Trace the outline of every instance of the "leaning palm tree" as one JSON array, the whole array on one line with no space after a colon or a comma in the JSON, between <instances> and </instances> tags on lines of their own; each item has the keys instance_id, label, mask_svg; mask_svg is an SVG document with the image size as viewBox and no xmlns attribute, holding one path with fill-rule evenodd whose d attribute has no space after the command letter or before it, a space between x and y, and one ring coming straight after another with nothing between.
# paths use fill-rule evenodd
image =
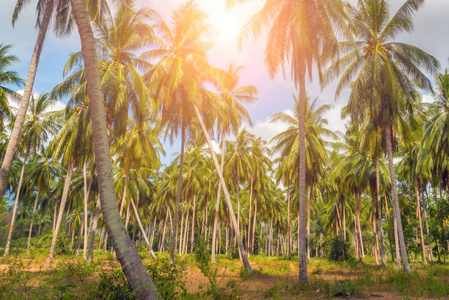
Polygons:
<instances>
[{"instance_id":1,"label":"leaning palm tree","mask_svg":"<svg viewBox=\"0 0 449 300\"><path fill-rule=\"evenodd\" d=\"M242 121L246 120L251 126L252 124L249 114L246 110L239 102L251 103L257 99L255 96L257 90L253 85L239 86L239 74L242 69L241 65L236 67L232 64L230 64L227 70L219 70L217 86L218 94L225 106L222 111L218 116L217 124L221 135L222 144L221 169L224 167L224 151L226 136L232 133L236 135ZM221 190L221 184L218 184L217 199L215 210L215 215L212 240L212 250L211 261L215 263L215 248L219 205Z\"/></svg>"},{"instance_id":2,"label":"leaning palm tree","mask_svg":"<svg viewBox=\"0 0 449 300\"><path fill-rule=\"evenodd\" d=\"M37 39L31 60L23 95L10 137L4 158L0 170L0 196L2 198L6 187L6 183L10 167L19 141L22 128L28 108L29 102L33 88L36 71L48 26L53 12L53 8L54 0L48 0L44 3L39 3L45 7L45 8L41 19L42 10L39 8L38 19L43 21L36 23L39 27L39 31ZM14 13L13 24L17 17L18 12L20 11L24 1L19 1L20 6L17 5Z\"/></svg>"},{"instance_id":3,"label":"leaning palm tree","mask_svg":"<svg viewBox=\"0 0 449 300\"><path fill-rule=\"evenodd\" d=\"M298 125L300 145L304 145L305 138L304 121L306 90L305 83L307 74L312 78L312 69L315 64L320 71L324 61L335 54L337 42L333 29L342 28L346 16L342 0L329 1L325 0L282 0L280 1L266 1L264 7L254 15L244 29L241 41L251 36L259 35L266 26L271 25L266 48L266 60L271 76L275 75L280 69L286 66L285 62L290 63L292 79L299 88L299 119ZM300 215L299 230L299 282L307 282L307 263L305 211L306 195L306 147L300 147L299 182ZM227 4L241 3L247 0L227 0Z\"/></svg>"},{"instance_id":4,"label":"leaning palm tree","mask_svg":"<svg viewBox=\"0 0 449 300\"><path fill-rule=\"evenodd\" d=\"M390 20L389 13L389 4L383 0L359 0L356 6L347 5L354 25L354 32L358 41L343 42L339 45L343 56L328 68L323 78L323 84L327 83L336 76L342 74L337 86L336 97L340 96L341 90L353 81L352 88L348 103L349 112L353 120L370 118L374 128L382 128L385 140L385 147L389 162L392 184L393 211L396 218L403 267L405 272L410 272L410 268L403 234L393 160L393 148L392 143L394 129L402 114L411 113L416 89L415 83L419 83L420 87L425 90L431 89L431 82L420 69L433 73L440 67L436 59L420 49L411 45L393 41L400 32L411 32L413 25L412 19L413 15L423 4L425 0L407 0ZM354 44L358 47L354 48L349 44Z\"/></svg>"},{"instance_id":5,"label":"leaning palm tree","mask_svg":"<svg viewBox=\"0 0 449 300\"><path fill-rule=\"evenodd\" d=\"M89 106L92 123L92 127L96 169L98 178L98 187L100 196L104 222L105 222L109 236L115 249L125 275L132 290L136 292L136 298L141 299L156 299L158 295L156 288L148 273L142 263L138 254L125 230L119 214L115 195L108 135L106 124L105 111L103 102L104 98L101 87L101 79L99 71L97 67L97 59L95 46L95 42L84 1L80 0L71 0L72 9L81 39L83 57L86 73L86 77L88 84L87 89L89 97Z\"/></svg>"}]
</instances>

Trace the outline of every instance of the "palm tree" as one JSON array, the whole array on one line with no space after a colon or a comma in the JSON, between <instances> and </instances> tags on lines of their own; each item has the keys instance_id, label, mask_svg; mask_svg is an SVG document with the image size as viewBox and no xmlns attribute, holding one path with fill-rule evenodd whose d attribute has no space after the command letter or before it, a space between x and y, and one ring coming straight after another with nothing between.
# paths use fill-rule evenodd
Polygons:
<instances>
[{"instance_id":1,"label":"palm tree","mask_svg":"<svg viewBox=\"0 0 449 300\"><path fill-rule=\"evenodd\" d=\"M240 127L242 120L245 120L252 126L251 118L246 110L239 102L251 103L257 99L255 96L257 89L251 85L239 87L239 74L242 69L242 65L236 67L232 64L230 64L227 71L222 70L218 72L218 82L217 86L218 94L221 99L224 106L218 116L217 124L221 128L217 130L221 133L222 146L221 167L222 171L224 167L224 152L226 136L232 133L236 134ZM215 250L217 223L219 205L221 190L221 184L218 184L217 199L215 210L215 215L213 231L212 246L212 254L211 259L212 263L215 263Z\"/></svg>"},{"instance_id":2,"label":"palm tree","mask_svg":"<svg viewBox=\"0 0 449 300\"><path fill-rule=\"evenodd\" d=\"M0 109L0 128L3 133L5 124L3 123L6 121L10 122L12 117L12 113L9 105L8 96L18 97L17 95L13 90L3 85L7 84L8 85L12 84L18 86L23 85L23 80L19 78L17 72L9 70L8 69L12 64L18 62L18 58L14 55L8 54L12 46L8 45L0 44Z\"/></svg>"},{"instance_id":3,"label":"palm tree","mask_svg":"<svg viewBox=\"0 0 449 300\"><path fill-rule=\"evenodd\" d=\"M324 137L336 138L335 134L322 126L328 123L322 116L330 109L330 105L323 105L317 108L317 104L318 98L316 98L309 104L310 99L306 96L305 103L305 128L306 136L305 145L307 156L306 169L309 176L307 182L308 187L310 187L318 182L318 177L325 172L323 168L327 161L326 147L328 143L324 141ZM299 139L298 125L300 111L299 110L299 103L297 97L293 95L295 104L294 109L294 116L282 112L274 115L271 122L283 122L291 126L287 130L274 137L271 142L277 142L273 150L280 152L282 157L287 160L287 166L298 166L300 163L300 156L298 152L301 147L301 143ZM292 183L292 177L286 174L290 178L287 178L287 184ZM310 211L311 199L308 199L309 203L308 210L308 215ZM310 230L310 218L308 218L308 224L307 229ZM286 195L289 197L289 190ZM307 257L310 256L308 251Z\"/></svg>"},{"instance_id":4,"label":"palm tree","mask_svg":"<svg viewBox=\"0 0 449 300\"><path fill-rule=\"evenodd\" d=\"M181 187L186 136L186 132L190 131L193 113L189 103L191 95L197 89L199 77L192 76L192 71L208 65L204 54L211 45L204 40L210 32L210 26L205 22L206 16L193 1L189 1L173 12L172 20L172 26L168 26L165 22L157 13L153 11L154 27L158 32L160 47L143 53L141 57L151 61L155 59L160 59L145 75L149 85L154 91L155 97L158 101L161 117L162 128L166 128L167 135L173 138L181 131L181 145L180 166L178 178L178 185L172 234L170 261L173 265L178 225L179 203L181 195Z\"/></svg>"},{"instance_id":5,"label":"palm tree","mask_svg":"<svg viewBox=\"0 0 449 300\"><path fill-rule=\"evenodd\" d=\"M50 152L46 151L43 155L38 153L29 164L29 168L27 174L26 181L31 182L36 186L36 196L33 208L31 220L30 224L30 228L27 246L27 253L29 253L33 224L35 215L39 202L39 196L47 193L51 190L51 186L55 178L59 178L60 174L60 169L58 164L51 161Z\"/></svg>"},{"instance_id":6,"label":"palm tree","mask_svg":"<svg viewBox=\"0 0 449 300\"><path fill-rule=\"evenodd\" d=\"M223 169L224 173L223 175L229 178L233 178L233 184L236 190L237 202L237 229L240 230L240 184L247 180L253 171L253 161L250 152L250 147L255 136L249 133L246 129L242 129L238 134L235 142L227 142L227 152L224 154L225 158L224 168Z\"/></svg>"},{"instance_id":7,"label":"palm tree","mask_svg":"<svg viewBox=\"0 0 449 300\"><path fill-rule=\"evenodd\" d=\"M107 228L108 233L123 269L125 275L132 290L136 292L136 298L143 299L155 299L158 297L156 288L140 259L136 250L133 246L129 237L126 233L118 211L112 176L112 167L109 146L109 142L106 124L105 111L103 101L104 97L101 88L101 79L99 71L97 67L97 59L95 47L95 42L84 2L80 0L71 0L72 8L80 36L81 40L83 57L88 85L89 105L92 122L92 127L96 169L98 177L98 187L100 195L103 218Z\"/></svg>"},{"instance_id":8,"label":"palm tree","mask_svg":"<svg viewBox=\"0 0 449 300\"><path fill-rule=\"evenodd\" d=\"M22 147L21 148L24 152L24 157L20 179L17 189L13 212L7 242L5 248L4 257L8 256L12 233L14 226L15 217L19 199L25 168L30 152L36 154L39 149L43 148L49 137L56 134L60 127L60 121L64 111L50 111L57 101L50 99L49 94L43 94L36 99L32 97L31 102L31 106L29 106L29 112L25 118L25 123L22 129L21 137L22 145L27 145L26 148Z\"/></svg>"},{"instance_id":9,"label":"palm tree","mask_svg":"<svg viewBox=\"0 0 449 300\"><path fill-rule=\"evenodd\" d=\"M327 83L332 78L339 75L341 70L344 69L336 90L337 97L348 83L354 81L348 104L350 114L353 119L367 119L366 113L370 113L369 117L375 128L379 127L383 129L392 182L393 211L397 221L397 225L401 255L405 272L410 272L400 216L400 212L393 160L393 149L392 144L394 125L400 116L411 109L416 89L414 83L419 82L421 89L431 89L431 81L419 70L422 68L432 73L440 67L437 60L425 52L416 47L404 43L394 42L394 38L401 32L410 32L413 28L412 17L414 13L424 2L423 0L407 0L390 20L389 15L389 7L387 2L383 0L375 0L363 1L359 0L356 7L348 4L348 9L354 24L354 30L356 37L360 41L342 42L340 46L343 56L329 67L324 76L323 83ZM356 48L350 47L349 44L356 44Z\"/></svg>"},{"instance_id":10,"label":"palm tree","mask_svg":"<svg viewBox=\"0 0 449 300\"><path fill-rule=\"evenodd\" d=\"M269 68L270 75L274 76L281 68L285 67L285 61L290 63L292 79L299 88L299 115L298 124L300 145L305 145L304 119L306 92L305 81L307 73L312 78L312 68L315 64L319 70L324 61L335 54L337 42L333 29L344 26L342 22L345 18L343 2L339 0L334 1L312 0L282 0L280 1L266 1L264 7L254 15L245 27L241 40L245 39L251 35L259 35L264 27L271 24L266 49L266 62ZM307 267L305 210L306 196L306 147L300 147L299 162L299 197L300 201L299 244L299 282L308 282ZM227 0L228 5L246 1L244 0Z\"/></svg>"}]
</instances>

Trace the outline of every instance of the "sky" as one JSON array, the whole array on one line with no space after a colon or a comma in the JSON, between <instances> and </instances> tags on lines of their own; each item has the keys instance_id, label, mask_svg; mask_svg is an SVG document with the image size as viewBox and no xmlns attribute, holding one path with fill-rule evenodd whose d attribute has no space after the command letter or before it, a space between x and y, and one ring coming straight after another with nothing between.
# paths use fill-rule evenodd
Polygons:
<instances>
[{"instance_id":1,"label":"sky","mask_svg":"<svg viewBox=\"0 0 449 300\"><path fill-rule=\"evenodd\" d=\"M225 68L231 63L243 66L240 85L255 85L258 89L258 101L252 104L245 105L255 126L249 131L268 140L287 127L282 124L273 124L269 122L273 114L283 111L291 113L293 106L292 92L297 94L297 90L288 76L284 77L281 71L275 78L270 78L264 59L266 36L262 35L243 45L240 51L237 42L240 29L265 3L261 0L253 0L229 10L225 9L225 0L197 0L196 2L210 17L210 21L217 29L217 34L212 39L214 45L208 54L209 61L215 66ZM414 19L415 29L412 34L404 34L398 37L399 41L409 43L422 49L438 59L443 69L448 66L449 48L449 0L427 0L424 5L416 14ZM26 78L31 56L37 35L35 27L35 0L27 8L23 10L13 29L11 22L11 17L15 4L14 0L0 0L1 5L0 16L0 43L13 45L12 53L18 56L21 62L13 66L22 78ZM76 29L69 37L59 38L49 31L44 45L36 78L34 92L39 94L49 92L57 84L63 80L62 70L70 54L80 50L80 43ZM344 131L344 121L340 119L341 110L347 103L348 89L335 101L335 82L322 90L316 80L306 84L310 98L319 97L319 104L331 104L332 108L325 117L329 120L328 129ZM186 1L178 0L150 1L136 0L136 7L148 6L158 12L168 24L172 11ZM179 143L175 142L172 148L165 142L167 157L162 159L163 163L170 163L170 153L179 152ZM403 4L403 0L390 0L391 14ZM430 96L424 95L426 101L431 101ZM289 68L285 74L289 74ZM58 106L63 107L62 102Z\"/></svg>"}]
</instances>

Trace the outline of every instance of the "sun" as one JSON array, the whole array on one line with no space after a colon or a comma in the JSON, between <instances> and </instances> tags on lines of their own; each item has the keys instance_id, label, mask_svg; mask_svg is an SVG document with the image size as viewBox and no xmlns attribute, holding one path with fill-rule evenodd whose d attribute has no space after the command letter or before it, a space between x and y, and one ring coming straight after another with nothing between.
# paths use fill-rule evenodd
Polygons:
<instances>
[{"instance_id":1,"label":"sun","mask_svg":"<svg viewBox=\"0 0 449 300\"><path fill-rule=\"evenodd\" d=\"M218 39L222 40L223 39L227 41L232 40L237 40L239 35L241 31L242 25L236 17L229 14L224 13L211 18L210 19L211 24L217 32Z\"/></svg>"}]
</instances>

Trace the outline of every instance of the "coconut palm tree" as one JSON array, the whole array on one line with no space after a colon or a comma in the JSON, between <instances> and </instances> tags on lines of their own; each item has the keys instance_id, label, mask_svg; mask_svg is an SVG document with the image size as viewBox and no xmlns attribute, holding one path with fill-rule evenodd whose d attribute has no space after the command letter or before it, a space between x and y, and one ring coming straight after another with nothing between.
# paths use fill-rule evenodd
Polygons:
<instances>
[{"instance_id":1,"label":"coconut palm tree","mask_svg":"<svg viewBox=\"0 0 449 300\"><path fill-rule=\"evenodd\" d=\"M432 73L440 67L436 59L420 49L411 45L393 41L400 32L411 32L413 25L412 19L413 15L423 4L424 0L407 0L393 16L389 18L389 4L383 0L375 0L363 1L359 0L356 6L348 5L348 9L353 21L357 42L341 42L340 47L342 56L328 68L323 77L323 83L327 83L331 79L342 74L337 86L336 97L340 94L343 88L354 81L348 103L348 108L352 119L366 119L368 114L375 127L381 127L383 131L390 169L392 184L393 210L396 219L403 265L405 273L410 271L403 233L393 161L393 150L392 143L394 124L403 113L410 111L415 95L416 88L414 83L418 82L421 88L427 90L431 89L431 83L421 70L422 69ZM355 44L356 48L348 46Z\"/></svg>"},{"instance_id":2,"label":"coconut palm tree","mask_svg":"<svg viewBox=\"0 0 449 300\"><path fill-rule=\"evenodd\" d=\"M237 222L238 230L240 230L240 185L244 182L249 179L253 171L254 162L250 153L250 149L252 142L255 138L254 134L249 133L246 129L242 129L238 134L235 142L228 142L226 147L227 151L224 155L225 157L225 161L223 170L224 174L223 175L229 178L233 178L233 184L236 192L237 200Z\"/></svg>"},{"instance_id":3,"label":"coconut palm tree","mask_svg":"<svg viewBox=\"0 0 449 300\"><path fill-rule=\"evenodd\" d=\"M136 298L141 299L156 299L158 296L156 288L140 259L136 250L133 246L129 237L126 233L118 211L112 176L112 167L109 146L108 134L106 124L105 111L103 102L104 98L101 88L101 79L99 71L97 67L97 59L95 47L95 42L84 1L79 0L71 0L72 9L80 36L82 46L83 60L85 65L86 77L88 84L87 89L89 97L89 104L90 114L92 121L92 127L96 169L98 178L98 187L100 196L104 222L105 222L109 236L115 249L125 275L132 290L136 292Z\"/></svg>"},{"instance_id":4,"label":"coconut palm tree","mask_svg":"<svg viewBox=\"0 0 449 300\"><path fill-rule=\"evenodd\" d=\"M17 93L4 85L15 85L19 87L23 85L23 80L19 77L17 72L7 69L13 64L20 60L14 55L7 53L11 50L12 46L8 45L0 44L0 109L0 117L1 119L0 128L2 132L4 130L5 122L10 122L12 118L12 114L9 103L8 96L17 97Z\"/></svg>"},{"instance_id":5,"label":"coconut palm tree","mask_svg":"<svg viewBox=\"0 0 449 300\"><path fill-rule=\"evenodd\" d=\"M22 130L21 137L22 145L26 145L26 147L20 147L24 154L22 170L17 189L13 212L13 216L11 220L7 242L5 248L4 257L9 256L9 249L14 223L16 211L18 204L25 168L29 154L34 155L41 149L48 140L50 136L55 135L61 126L60 123L63 115L63 111L52 111L52 106L55 106L56 101L50 98L48 94L43 94L36 99L32 97L28 113L25 117L25 122Z\"/></svg>"},{"instance_id":6,"label":"coconut palm tree","mask_svg":"<svg viewBox=\"0 0 449 300\"><path fill-rule=\"evenodd\" d=\"M193 91L197 90L200 78L193 76L192 72L209 65L205 58L205 53L211 45L205 39L211 31L210 25L206 24L206 15L192 0L173 11L171 27L154 11L152 16L154 21L153 27L156 29L160 46L143 53L141 57L149 61L158 60L150 70L145 74L148 84L155 94L161 114L162 127L172 139L181 131L181 145L180 166L178 178L178 185L174 217L174 225L172 229L172 236L170 262L174 264L174 250L176 243L176 234L178 227L178 219L184 156L184 151L186 140L186 132L191 131L193 113L190 103Z\"/></svg>"},{"instance_id":7,"label":"coconut palm tree","mask_svg":"<svg viewBox=\"0 0 449 300\"><path fill-rule=\"evenodd\" d=\"M252 126L251 118L246 110L239 102L250 103L254 102L257 98L255 97L257 90L253 85L239 86L239 74L243 67L230 64L227 70L219 70L218 75L217 89L218 94L222 101L224 107L220 111L221 113L217 115L217 123L220 128L218 131L221 135L222 145L221 168L223 171L224 165L224 152L226 136L232 133L236 135L240 127L243 120L245 120ZM215 248L217 223L219 204L221 189L221 184L218 184L217 199L215 210L215 216L212 243L212 254L211 259L214 264L215 262Z\"/></svg>"},{"instance_id":8,"label":"coconut palm tree","mask_svg":"<svg viewBox=\"0 0 449 300\"><path fill-rule=\"evenodd\" d=\"M274 76L280 69L286 66L285 62L288 62L291 68L291 77L299 89L299 120L298 124L300 145L305 145L304 117L305 109L306 90L305 83L307 74L312 78L312 67L317 65L319 70L326 59L335 55L337 40L334 33L334 29L344 27L345 13L342 1L304 0L299 1L293 0L283 0L281 1L266 1L262 9L254 15L244 29L241 40L245 40L250 36L259 35L266 26L271 25L266 46L266 62L269 68L270 75ZM301 146L299 161L299 197L300 201L299 244L299 282L307 282L306 226L305 221L306 185L306 148ZM246 0L227 0L228 5L244 2Z\"/></svg>"}]
</instances>

